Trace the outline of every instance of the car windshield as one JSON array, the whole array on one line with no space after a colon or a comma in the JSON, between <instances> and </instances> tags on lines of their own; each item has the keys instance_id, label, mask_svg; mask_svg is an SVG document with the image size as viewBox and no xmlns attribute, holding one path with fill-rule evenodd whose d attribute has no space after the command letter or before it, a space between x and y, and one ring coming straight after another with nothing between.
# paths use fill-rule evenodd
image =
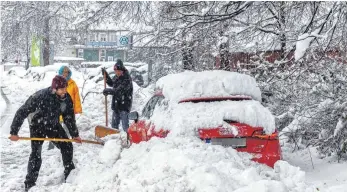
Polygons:
<instances>
[{"instance_id":1,"label":"car windshield","mask_svg":"<svg viewBox=\"0 0 347 192\"><path fill-rule=\"evenodd\" d=\"M164 96L160 95L156 95L154 96L148 101L146 105L143 109L142 112L142 116L148 119L152 116L154 110L156 105L157 105L158 101L160 103L164 98Z\"/></svg>"}]
</instances>

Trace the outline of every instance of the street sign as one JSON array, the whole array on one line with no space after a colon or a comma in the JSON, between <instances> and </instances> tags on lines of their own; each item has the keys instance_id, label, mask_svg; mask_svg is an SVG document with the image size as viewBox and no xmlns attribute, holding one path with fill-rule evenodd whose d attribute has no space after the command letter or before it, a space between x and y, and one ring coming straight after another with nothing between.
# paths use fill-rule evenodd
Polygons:
<instances>
[{"instance_id":1,"label":"street sign","mask_svg":"<svg viewBox=\"0 0 347 192\"><path fill-rule=\"evenodd\" d=\"M129 41L129 38L126 36L121 36L119 39L119 41L120 45L124 45L122 46L128 45Z\"/></svg>"}]
</instances>

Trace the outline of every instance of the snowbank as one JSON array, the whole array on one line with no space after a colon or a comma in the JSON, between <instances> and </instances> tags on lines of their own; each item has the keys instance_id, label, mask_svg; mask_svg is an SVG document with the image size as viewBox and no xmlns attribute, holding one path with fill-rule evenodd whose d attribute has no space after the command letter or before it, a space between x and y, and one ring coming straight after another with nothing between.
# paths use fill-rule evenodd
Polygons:
<instances>
[{"instance_id":1,"label":"snowbank","mask_svg":"<svg viewBox=\"0 0 347 192\"><path fill-rule=\"evenodd\" d=\"M0 114L1 118L4 113L6 108L6 103L1 94L0 97Z\"/></svg>"},{"instance_id":2,"label":"snowbank","mask_svg":"<svg viewBox=\"0 0 347 192\"><path fill-rule=\"evenodd\" d=\"M42 74L48 72L58 72L58 70L59 70L61 66L69 66L67 67L71 68L68 63L54 63L53 65L41 66L34 67L30 67L27 71L27 73L33 73Z\"/></svg>"},{"instance_id":3,"label":"snowbank","mask_svg":"<svg viewBox=\"0 0 347 192\"><path fill-rule=\"evenodd\" d=\"M80 172L73 175L68 183L61 186L58 191L147 191L215 191L223 192L224 191L251 192L255 191L262 192L307 192L312 191L305 185L305 175L299 168L293 167L287 163L282 161L276 162L275 169L250 161L251 155L244 153L238 153L235 149L210 145L203 143L197 139L191 138L177 138L163 139L153 138L148 142L144 142L123 150L118 161L111 165L94 162L82 168ZM109 154L117 154L119 151L105 146L104 150L108 150Z\"/></svg>"},{"instance_id":4,"label":"snowbank","mask_svg":"<svg viewBox=\"0 0 347 192\"><path fill-rule=\"evenodd\" d=\"M261 101L261 93L259 88L254 78L248 75L232 72L216 70L212 71L194 72L188 71L181 73L168 75L159 79L156 84L157 88L161 89L165 97L172 101L178 101L184 99L198 97L214 97L219 96L242 95L247 95L258 101Z\"/></svg>"},{"instance_id":5,"label":"snowbank","mask_svg":"<svg viewBox=\"0 0 347 192\"><path fill-rule=\"evenodd\" d=\"M27 71L26 70L24 67L19 67L15 66L17 67L11 67L13 68L9 69L8 74L13 75L15 75L19 77L24 77Z\"/></svg>"},{"instance_id":6,"label":"snowbank","mask_svg":"<svg viewBox=\"0 0 347 192\"><path fill-rule=\"evenodd\" d=\"M58 60L63 61L84 61L85 59L84 58L72 57L57 56L55 57L54 58L55 61L60 61Z\"/></svg>"}]
</instances>

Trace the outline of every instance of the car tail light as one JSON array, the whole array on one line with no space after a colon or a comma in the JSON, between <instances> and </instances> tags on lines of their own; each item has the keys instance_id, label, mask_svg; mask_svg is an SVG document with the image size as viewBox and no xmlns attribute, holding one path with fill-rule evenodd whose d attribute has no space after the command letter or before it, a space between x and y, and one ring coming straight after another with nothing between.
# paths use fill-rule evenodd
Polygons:
<instances>
[{"instance_id":1,"label":"car tail light","mask_svg":"<svg viewBox=\"0 0 347 192\"><path fill-rule=\"evenodd\" d=\"M255 137L262 139L278 139L278 135L277 131L272 134L267 135L263 130L258 130L254 131L254 132L252 136Z\"/></svg>"},{"instance_id":2,"label":"car tail light","mask_svg":"<svg viewBox=\"0 0 347 192\"><path fill-rule=\"evenodd\" d=\"M265 133L262 129L260 130L256 130L253 132L253 136L260 136L265 135Z\"/></svg>"}]
</instances>

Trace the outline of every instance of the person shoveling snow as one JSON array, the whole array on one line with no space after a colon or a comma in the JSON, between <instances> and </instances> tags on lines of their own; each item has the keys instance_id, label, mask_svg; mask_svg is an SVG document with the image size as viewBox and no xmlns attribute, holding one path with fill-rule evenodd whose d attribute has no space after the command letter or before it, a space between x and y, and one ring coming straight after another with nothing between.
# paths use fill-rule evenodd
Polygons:
<instances>
[{"instance_id":1,"label":"person shoveling snow","mask_svg":"<svg viewBox=\"0 0 347 192\"><path fill-rule=\"evenodd\" d=\"M11 141L17 141L20 139L18 135L19 130L22 125L25 118L30 117L30 137L35 138L55 138L68 139L67 135L59 122L59 116L62 114L65 123L69 130L69 132L73 139L80 143L82 142L77 128L74 114L73 105L70 95L66 93L67 82L65 78L57 75L53 78L51 87L43 89L30 96L28 100L18 109L11 125L10 138ZM25 181L25 190L27 191L36 184L42 162L41 155L43 141L33 141L31 143L31 152L28 164L27 175ZM72 160L73 156L73 145L69 142L54 142L53 144L60 149L65 170L64 174L65 181L69 174L75 167Z\"/></svg>"}]
</instances>

